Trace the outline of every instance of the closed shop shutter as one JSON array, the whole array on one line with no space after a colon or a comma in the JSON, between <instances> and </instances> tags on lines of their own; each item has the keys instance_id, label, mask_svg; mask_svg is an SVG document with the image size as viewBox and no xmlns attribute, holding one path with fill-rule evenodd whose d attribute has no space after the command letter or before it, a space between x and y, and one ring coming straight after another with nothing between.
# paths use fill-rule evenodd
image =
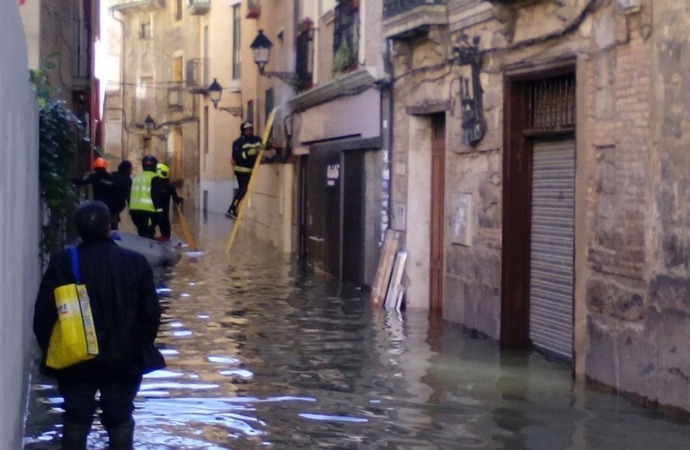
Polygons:
<instances>
[{"instance_id":1,"label":"closed shop shutter","mask_svg":"<svg viewBox=\"0 0 690 450\"><path fill-rule=\"evenodd\" d=\"M532 190L531 235L530 298L530 336L533 346L569 360L572 358L573 327L574 229L575 146L573 141L538 143L534 145Z\"/></svg>"}]
</instances>

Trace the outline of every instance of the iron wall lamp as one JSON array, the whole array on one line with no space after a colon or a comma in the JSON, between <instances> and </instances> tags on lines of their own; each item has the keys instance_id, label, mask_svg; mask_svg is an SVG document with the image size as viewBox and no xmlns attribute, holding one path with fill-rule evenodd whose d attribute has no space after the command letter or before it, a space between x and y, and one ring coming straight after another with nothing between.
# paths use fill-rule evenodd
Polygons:
<instances>
[{"instance_id":1,"label":"iron wall lamp","mask_svg":"<svg viewBox=\"0 0 690 450\"><path fill-rule=\"evenodd\" d=\"M157 126L155 121L149 114L144 121L144 127L148 135L144 137L150 140L150 136L154 136L158 138L163 141L167 141L169 133L169 127L167 123ZM160 129L158 128L163 128L163 133L159 134L154 133L154 130Z\"/></svg>"},{"instance_id":2,"label":"iron wall lamp","mask_svg":"<svg viewBox=\"0 0 690 450\"><path fill-rule=\"evenodd\" d=\"M151 134L155 126L155 122L153 118L152 118L149 113L144 121L144 127L148 134Z\"/></svg>"},{"instance_id":3,"label":"iron wall lamp","mask_svg":"<svg viewBox=\"0 0 690 450\"><path fill-rule=\"evenodd\" d=\"M460 100L462 117L463 143L469 146L478 142L484 137L485 127L483 113L483 92L480 79L481 57L479 50L479 36L474 37L471 44L467 36L463 34L458 39L458 46L453 47L453 52L456 56L456 61L460 68Z\"/></svg>"},{"instance_id":4,"label":"iron wall lamp","mask_svg":"<svg viewBox=\"0 0 690 450\"><path fill-rule=\"evenodd\" d=\"M242 107L217 107L222 97L223 88L215 77L213 81L206 90L214 106L214 109L221 111L227 112L236 117L242 118L243 114Z\"/></svg>"},{"instance_id":5,"label":"iron wall lamp","mask_svg":"<svg viewBox=\"0 0 690 450\"><path fill-rule=\"evenodd\" d=\"M295 77L295 73L291 72L274 72L272 71L266 72L265 68L270 59L271 49L273 45L271 41L264 35L263 30L259 30L257 35L250 46L253 53L253 58L258 67L260 75L270 78L275 77L286 83L291 85Z\"/></svg>"},{"instance_id":6,"label":"iron wall lamp","mask_svg":"<svg viewBox=\"0 0 690 450\"><path fill-rule=\"evenodd\" d=\"M217 105L222 97L222 87L215 77L212 82L207 89L207 92L214 106L214 109L217 109Z\"/></svg>"}]
</instances>

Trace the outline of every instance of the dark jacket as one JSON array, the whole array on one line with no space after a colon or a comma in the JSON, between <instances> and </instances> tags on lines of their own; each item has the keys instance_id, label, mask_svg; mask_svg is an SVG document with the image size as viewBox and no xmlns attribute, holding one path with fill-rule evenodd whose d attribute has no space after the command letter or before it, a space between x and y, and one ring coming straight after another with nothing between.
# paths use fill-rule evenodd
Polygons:
<instances>
[{"instance_id":1,"label":"dark jacket","mask_svg":"<svg viewBox=\"0 0 690 450\"><path fill-rule=\"evenodd\" d=\"M51 333L57 319L57 314L53 292L56 287L75 282L71 272L69 253L65 250L53 255L41 282L35 306L33 329L43 354L40 370L45 374L59 378L90 380L116 379L123 376L147 373L166 366L163 357L154 345L160 322L161 310L154 284L152 270L143 255L120 248L110 238L86 243L78 245L82 282L86 285L90 300L99 346L99 355L94 359L60 370L51 369L44 364Z\"/></svg>"},{"instance_id":2,"label":"dark jacket","mask_svg":"<svg viewBox=\"0 0 690 450\"><path fill-rule=\"evenodd\" d=\"M237 171L237 167L253 169L257 157L261 146L261 138L255 135L248 136L242 135L232 143L232 157L235 163L236 169Z\"/></svg>"},{"instance_id":3,"label":"dark jacket","mask_svg":"<svg viewBox=\"0 0 690 450\"><path fill-rule=\"evenodd\" d=\"M93 199L101 201L107 205L111 215L119 213L122 209L118 209L120 201L119 194L111 174L104 169L96 169L95 171L88 174L83 178L74 178L71 180L75 185L80 186L92 185L93 193Z\"/></svg>"},{"instance_id":4,"label":"dark jacket","mask_svg":"<svg viewBox=\"0 0 690 450\"><path fill-rule=\"evenodd\" d=\"M114 183L116 191L116 205L118 209L118 213L125 209L124 208L129 200L132 184L132 179L129 173L117 171L112 173L112 179Z\"/></svg>"},{"instance_id":5,"label":"dark jacket","mask_svg":"<svg viewBox=\"0 0 690 450\"><path fill-rule=\"evenodd\" d=\"M158 201L153 201L156 205L160 204L165 214L169 213L171 196L176 205L182 202L182 198L178 194L174 185L167 179L159 177L160 189L159 193L160 197Z\"/></svg>"}]
</instances>

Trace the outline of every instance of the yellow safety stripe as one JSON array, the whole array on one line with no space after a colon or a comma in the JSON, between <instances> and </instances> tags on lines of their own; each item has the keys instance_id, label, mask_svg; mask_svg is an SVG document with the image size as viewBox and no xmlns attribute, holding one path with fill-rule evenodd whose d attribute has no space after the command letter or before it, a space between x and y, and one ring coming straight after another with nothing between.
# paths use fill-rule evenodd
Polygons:
<instances>
[{"instance_id":1,"label":"yellow safety stripe","mask_svg":"<svg viewBox=\"0 0 690 450\"><path fill-rule=\"evenodd\" d=\"M240 166L235 166L235 167L234 171L237 172L246 173L250 173L252 172L252 168Z\"/></svg>"},{"instance_id":2,"label":"yellow safety stripe","mask_svg":"<svg viewBox=\"0 0 690 450\"><path fill-rule=\"evenodd\" d=\"M246 153L246 155L253 156L257 155L261 146L261 142L256 142L254 143L247 143L243 144L243 153L247 152Z\"/></svg>"}]
</instances>

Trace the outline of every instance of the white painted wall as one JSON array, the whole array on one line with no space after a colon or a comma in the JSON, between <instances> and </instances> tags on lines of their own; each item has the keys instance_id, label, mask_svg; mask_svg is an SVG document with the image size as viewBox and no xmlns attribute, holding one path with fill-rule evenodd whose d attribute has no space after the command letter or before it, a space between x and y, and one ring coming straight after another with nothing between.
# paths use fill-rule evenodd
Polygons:
<instances>
[{"instance_id":1,"label":"white painted wall","mask_svg":"<svg viewBox=\"0 0 690 450\"><path fill-rule=\"evenodd\" d=\"M212 213L220 213L224 214L228 209L234 197L234 192L235 184L234 180L206 180L202 179L200 182L200 198L199 203L203 211L205 206L207 212ZM204 205L204 193L206 192L207 203Z\"/></svg>"},{"instance_id":2,"label":"white painted wall","mask_svg":"<svg viewBox=\"0 0 690 450\"><path fill-rule=\"evenodd\" d=\"M26 408L30 350L33 341L31 329L33 306L40 276L39 247L38 138L38 117L36 100L28 81L28 65L27 48L16 0L0 0L0 36L3 42L12 44L0 46L0 106L0 212L0 306L0 427L0 449L22 449L23 425Z\"/></svg>"}]
</instances>

